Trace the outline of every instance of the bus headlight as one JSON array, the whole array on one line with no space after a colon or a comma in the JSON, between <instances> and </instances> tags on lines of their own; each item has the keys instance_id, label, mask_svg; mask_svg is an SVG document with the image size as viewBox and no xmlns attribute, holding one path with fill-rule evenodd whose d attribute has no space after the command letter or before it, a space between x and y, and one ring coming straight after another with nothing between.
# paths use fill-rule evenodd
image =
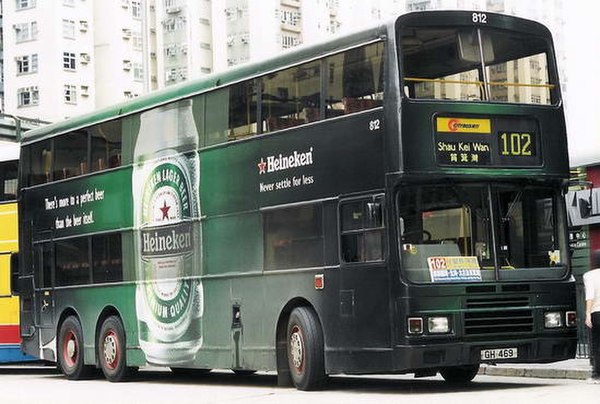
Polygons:
<instances>
[{"instance_id":1,"label":"bus headlight","mask_svg":"<svg viewBox=\"0 0 600 404\"><path fill-rule=\"evenodd\" d=\"M563 326L563 317L561 312L548 312L544 313L544 324L545 328L558 328Z\"/></svg>"},{"instance_id":2,"label":"bus headlight","mask_svg":"<svg viewBox=\"0 0 600 404\"><path fill-rule=\"evenodd\" d=\"M450 330L449 325L449 321L448 317L442 316L437 317L428 317L428 332L432 334L437 334L448 333Z\"/></svg>"}]
</instances>

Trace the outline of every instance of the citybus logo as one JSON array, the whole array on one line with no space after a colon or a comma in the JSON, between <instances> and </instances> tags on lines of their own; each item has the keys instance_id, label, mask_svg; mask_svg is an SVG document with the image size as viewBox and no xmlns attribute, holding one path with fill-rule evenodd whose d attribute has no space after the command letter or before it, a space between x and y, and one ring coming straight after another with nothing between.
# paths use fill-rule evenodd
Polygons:
<instances>
[{"instance_id":1,"label":"citybus logo","mask_svg":"<svg viewBox=\"0 0 600 404\"><path fill-rule=\"evenodd\" d=\"M290 155L283 155L283 154L267 156L266 158L261 158L260 162L257 165L260 175L268 173L271 173L299 167L308 166L313 164L313 146L308 151L304 152L293 151Z\"/></svg>"},{"instance_id":2,"label":"citybus logo","mask_svg":"<svg viewBox=\"0 0 600 404\"><path fill-rule=\"evenodd\" d=\"M459 118L437 117L437 132L464 133L474 133L487 134L491 133L491 119L477 119Z\"/></svg>"},{"instance_id":3,"label":"citybus logo","mask_svg":"<svg viewBox=\"0 0 600 404\"><path fill-rule=\"evenodd\" d=\"M481 126L480 125L479 123L464 123L462 122L458 119L450 119L448 122L448 129L452 132L456 132L462 129L477 129Z\"/></svg>"}]
</instances>

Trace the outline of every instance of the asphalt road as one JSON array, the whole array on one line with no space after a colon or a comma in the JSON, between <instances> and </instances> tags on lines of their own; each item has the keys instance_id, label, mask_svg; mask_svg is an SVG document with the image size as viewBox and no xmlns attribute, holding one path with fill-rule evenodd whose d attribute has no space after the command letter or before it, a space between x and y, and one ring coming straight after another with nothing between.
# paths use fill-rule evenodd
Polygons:
<instances>
[{"instance_id":1,"label":"asphalt road","mask_svg":"<svg viewBox=\"0 0 600 404\"><path fill-rule=\"evenodd\" d=\"M466 386L450 386L439 377L415 379L411 376L343 376L330 378L326 390L315 392L304 392L289 388L277 387L275 374L258 374L250 376L239 376L227 371L211 373L202 377L188 378L173 375L170 371L162 369L143 369L134 381L126 383L109 383L100 377L83 381L67 381L51 367L0 367L0 404L23 403L79 403L202 403L242 403L246 404L265 403L305 404L328 403L410 403L443 404L456 403L464 404L523 403L565 404L570 401L595 402L600 396L600 385L590 384L582 380L524 378L478 375L472 383Z\"/></svg>"}]
</instances>

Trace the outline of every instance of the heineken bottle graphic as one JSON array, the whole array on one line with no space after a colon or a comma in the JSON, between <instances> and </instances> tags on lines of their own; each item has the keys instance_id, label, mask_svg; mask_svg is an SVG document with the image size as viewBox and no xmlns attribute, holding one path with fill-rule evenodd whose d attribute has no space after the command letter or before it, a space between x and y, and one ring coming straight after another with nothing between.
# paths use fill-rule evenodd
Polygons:
<instances>
[{"instance_id":1,"label":"heineken bottle graphic","mask_svg":"<svg viewBox=\"0 0 600 404\"><path fill-rule=\"evenodd\" d=\"M201 273L201 243L199 193L199 161L196 149L198 138L191 107L191 100L185 100L142 113L139 132L134 151L133 189L135 225L137 287L136 292L136 311L138 320L140 345L149 363L168 366L192 362L202 343L203 288L199 277Z\"/></svg>"}]
</instances>

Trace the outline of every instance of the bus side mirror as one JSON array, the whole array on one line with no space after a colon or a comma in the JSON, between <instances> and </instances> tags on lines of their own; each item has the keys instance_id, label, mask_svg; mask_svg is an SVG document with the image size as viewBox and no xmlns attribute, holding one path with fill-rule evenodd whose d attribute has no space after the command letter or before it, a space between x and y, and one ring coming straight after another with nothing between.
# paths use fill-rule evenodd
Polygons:
<instances>
[{"instance_id":1,"label":"bus side mirror","mask_svg":"<svg viewBox=\"0 0 600 404\"><path fill-rule=\"evenodd\" d=\"M18 253L12 253L11 256L10 263L11 285L10 284L11 290L11 294L17 296L15 295L19 295L20 288L19 287L19 267L18 263L19 261L18 257Z\"/></svg>"}]
</instances>

